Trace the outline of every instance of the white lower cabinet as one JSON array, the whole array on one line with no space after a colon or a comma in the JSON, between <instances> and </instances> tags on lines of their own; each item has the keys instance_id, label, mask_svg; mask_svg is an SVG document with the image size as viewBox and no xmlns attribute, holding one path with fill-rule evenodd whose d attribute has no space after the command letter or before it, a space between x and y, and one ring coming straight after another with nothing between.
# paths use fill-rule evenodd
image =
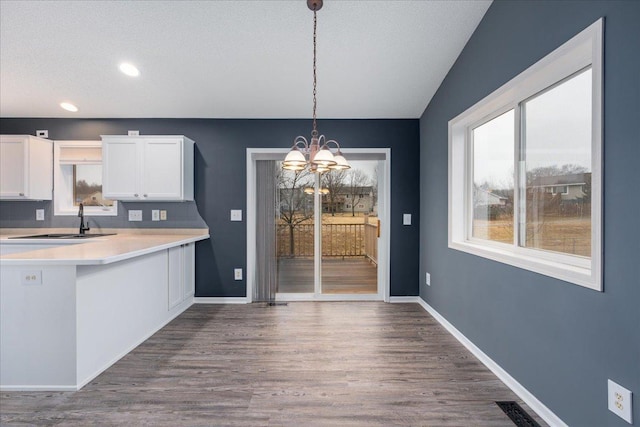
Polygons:
<instances>
[{"instance_id":1,"label":"white lower cabinet","mask_svg":"<svg viewBox=\"0 0 640 427\"><path fill-rule=\"evenodd\" d=\"M180 246L168 249L168 288L168 309L170 310L189 298L193 297L195 289L195 244L189 243Z\"/></svg>"}]
</instances>

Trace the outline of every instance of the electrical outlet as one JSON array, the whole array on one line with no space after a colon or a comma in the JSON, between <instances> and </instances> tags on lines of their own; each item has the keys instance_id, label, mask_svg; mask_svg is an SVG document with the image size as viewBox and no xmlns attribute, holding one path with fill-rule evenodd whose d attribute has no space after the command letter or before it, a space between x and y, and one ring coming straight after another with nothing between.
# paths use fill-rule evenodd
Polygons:
<instances>
[{"instance_id":1,"label":"electrical outlet","mask_svg":"<svg viewBox=\"0 0 640 427\"><path fill-rule=\"evenodd\" d=\"M152 210L152 217L151 215L152 221L159 221L160 219L160 211L158 210Z\"/></svg>"},{"instance_id":2,"label":"electrical outlet","mask_svg":"<svg viewBox=\"0 0 640 427\"><path fill-rule=\"evenodd\" d=\"M48 138L48 130L36 130L36 136L43 138Z\"/></svg>"},{"instance_id":3,"label":"electrical outlet","mask_svg":"<svg viewBox=\"0 0 640 427\"><path fill-rule=\"evenodd\" d=\"M243 280L243 273L242 268L235 268L234 271L234 280L239 281L239 280Z\"/></svg>"},{"instance_id":4,"label":"electrical outlet","mask_svg":"<svg viewBox=\"0 0 640 427\"><path fill-rule=\"evenodd\" d=\"M38 285L42 284L42 270L31 270L29 271L21 271L21 280L23 285Z\"/></svg>"},{"instance_id":5,"label":"electrical outlet","mask_svg":"<svg viewBox=\"0 0 640 427\"><path fill-rule=\"evenodd\" d=\"M142 221L142 210L129 210L128 213L128 220L131 221Z\"/></svg>"},{"instance_id":6,"label":"electrical outlet","mask_svg":"<svg viewBox=\"0 0 640 427\"><path fill-rule=\"evenodd\" d=\"M608 379L608 409L612 412L631 424L633 423L632 418L632 392L612 381Z\"/></svg>"},{"instance_id":7,"label":"electrical outlet","mask_svg":"<svg viewBox=\"0 0 640 427\"><path fill-rule=\"evenodd\" d=\"M137 130L128 130L128 136L139 136L139 131Z\"/></svg>"},{"instance_id":8,"label":"electrical outlet","mask_svg":"<svg viewBox=\"0 0 640 427\"><path fill-rule=\"evenodd\" d=\"M36 221L44 221L45 217L45 210L43 209L36 209Z\"/></svg>"},{"instance_id":9,"label":"electrical outlet","mask_svg":"<svg viewBox=\"0 0 640 427\"><path fill-rule=\"evenodd\" d=\"M411 214L403 214L403 225L406 226L410 226L412 221Z\"/></svg>"},{"instance_id":10,"label":"electrical outlet","mask_svg":"<svg viewBox=\"0 0 640 427\"><path fill-rule=\"evenodd\" d=\"M160 210L160 220L163 221L167 220L167 211L165 210Z\"/></svg>"},{"instance_id":11,"label":"electrical outlet","mask_svg":"<svg viewBox=\"0 0 640 427\"><path fill-rule=\"evenodd\" d=\"M427 272L426 275L426 285L431 286L430 275L431 274Z\"/></svg>"}]
</instances>

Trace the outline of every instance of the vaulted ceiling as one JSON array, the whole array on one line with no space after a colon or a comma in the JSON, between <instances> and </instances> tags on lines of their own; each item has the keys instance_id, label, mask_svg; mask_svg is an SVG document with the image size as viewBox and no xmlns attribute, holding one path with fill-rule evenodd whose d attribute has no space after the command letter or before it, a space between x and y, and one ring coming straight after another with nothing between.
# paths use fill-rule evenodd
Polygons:
<instances>
[{"instance_id":1,"label":"vaulted ceiling","mask_svg":"<svg viewBox=\"0 0 640 427\"><path fill-rule=\"evenodd\" d=\"M266 1L17 1L1 0L0 5L0 117L54 117L121 118L125 117L192 118L307 118L311 116L312 96L312 43L313 15L304 0ZM318 15L318 118L416 118L420 116L492 2L483 0L373 1L326 0ZM132 79L120 72L118 65L125 61L136 64L141 75ZM80 108L76 113L67 112L58 105L66 100Z\"/></svg>"}]
</instances>

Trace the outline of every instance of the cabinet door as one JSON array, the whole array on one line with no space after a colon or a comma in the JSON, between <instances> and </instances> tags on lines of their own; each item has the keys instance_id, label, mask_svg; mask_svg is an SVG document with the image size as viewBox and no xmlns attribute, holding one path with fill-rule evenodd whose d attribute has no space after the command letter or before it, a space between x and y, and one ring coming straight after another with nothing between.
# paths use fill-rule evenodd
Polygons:
<instances>
[{"instance_id":1,"label":"cabinet door","mask_svg":"<svg viewBox=\"0 0 640 427\"><path fill-rule=\"evenodd\" d=\"M183 270L184 292L184 299L194 296L195 290L195 243L190 243L183 246L183 256L184 266Z\"/></svg>"},{"instance_id":2,"label":"cabinet door","mask_svg":"<svg viewBox=\"0 0 640 427\"><path fill-rule=\"evenodd\" d=\"M181 200L183 196L182 191L183 185L182 162L182 143L180 138L170 139L157 139L149 138L145 140L144 149L144 164L142 176L142 186L143 192L142 196L144 200Z\"/></svg>"},{"instance_id":3,"label":"cabinet door","mask_svg":"<svg viewBox=\"0 0 640 427\"><path fill-rule=\"evenodd\" d=\"M168 249L168 309L171 309L183 301L183 252L182 247L174 247Z\"/></svg>"},{"instance_id":4,"label":"cabinet door","mask_svg":"<svg viewBox=\"0 0 640 427\"><path fill-rule=\"evenodd\" d=\"M26 149L25 147L26 141L10 140L12 141L3 140L0 144L0 197L20 198L25 196L25 181Z\"/></svg>"},{"instance_id":5,"label":"cabinet door","mask_svg":"<svg viewBox=\"0 0 640 427\"><path fill-rule=\"evenodd\" d=\"M142 196L139 190L138 177L140 175L142 159L140 154L141 149L138 143L134 140L123 140L115 141L103 140L103 156L102 160L103 176L103 189L104 197L117 200L139 200Z\"/></svg>"}]
</instances>

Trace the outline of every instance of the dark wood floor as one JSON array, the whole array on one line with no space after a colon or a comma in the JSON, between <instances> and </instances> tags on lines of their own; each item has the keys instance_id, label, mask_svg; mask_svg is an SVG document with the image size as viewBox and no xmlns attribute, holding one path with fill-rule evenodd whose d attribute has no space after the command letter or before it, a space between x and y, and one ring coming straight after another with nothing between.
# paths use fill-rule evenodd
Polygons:
<instances>
[{"instance_id":1,"label":"dark wood floor","mask_svg":"<svg viewBox=\"0 0 640 427\"><path fill-rule=\"evenodd\" d=\"M346 258L323 258L322 263L322 294L377 294L377 265L364 257L348 257ZM278 263L278 293L299 293L303 292L314 293L314 259L294 258L279 258Z\"/></svg>"},{"instance_id":2,"label":"dark wood floor","mask_svg":"<svg viewBox=\"0 0 640 427\"><path fill-rule=\"evenodd\" d=\"M140 426L458 426L514 426L493 401L516 400L533 415L524 404L417 304L387 304L379 302L302 302L272 307L261 305L195 305L78 392L3 392L0 396L0 425Z\"/></svg>"}]
</instances>

